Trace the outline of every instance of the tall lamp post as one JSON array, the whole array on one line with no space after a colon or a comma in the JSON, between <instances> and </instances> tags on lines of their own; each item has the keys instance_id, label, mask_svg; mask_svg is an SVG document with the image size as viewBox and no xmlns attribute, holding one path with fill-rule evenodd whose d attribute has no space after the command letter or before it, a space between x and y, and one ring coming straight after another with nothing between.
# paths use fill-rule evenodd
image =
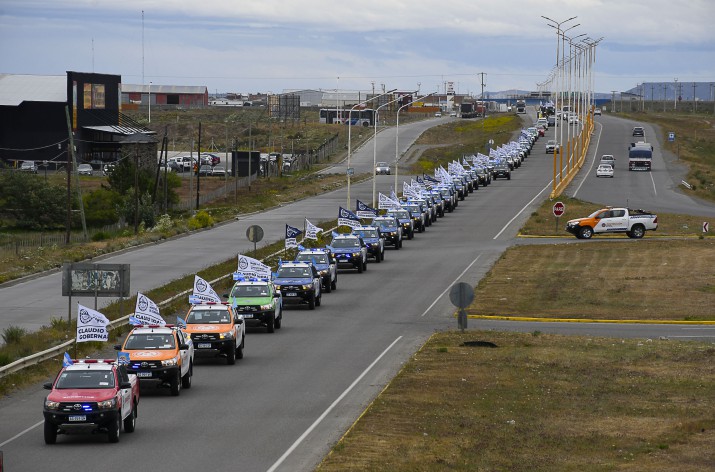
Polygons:
<instances>
[{"instance_id":1,"label":"tall lamp post","mask_svg":"<svg viewBox=\"0 0 715 472\"><path fill-rule=\"evenodd\" d=\"M150 83L148 91L148 122L151 123L151 91L152 83L150 80Z\"/></svg>"},{"instance_id":2,"label":"tall lamp post","mask_svg":"<svg viewBox=\"0 0 715 472\"><path fill-rule=\"evenodd\" d=\"M399 113L405 108L414 103L422 100L426 98L435 94L437 92L432 92L432 93L419 97L407 103L402 105L397 111L396 124L395 152L395 176L394 191L397 192L398 172L399 150Z\"/></svg>"},{"instance_id":3,"label":"tall lamp post","mask_svg":"<svg viewBox=\"0 0 715 472\"><path fill-rule=\"evenodd\" d=\"M349 112L348 117L348 149L347 168L350 169L351 161L351 140L352 120L351 116L353 111L357 108L365 105L370 102L386 95L391 94L398 89L393 89L389 91L373 97L357 104L352 107ZM347 172L347 203L346 208L350 208L350 191L351 175Z\"/></svg>"},{"instance_id":4,"label":"tall lamp post","mask_svg":"<svg viewBox=\"0 0 715 472\"><path fill-rule=\"evenodd\" d=\"M383 104L376 108L375 113L374 135L373 140L373 168L372 166L373 174L372 197L372 207L374 208L376 204L376 168L376 149L377 131L377 127L379 119L379 110L382 108L398 101L401 97L397 98ZM411 93L416 94L417 90Z\"/></svg>"}]
</instances>

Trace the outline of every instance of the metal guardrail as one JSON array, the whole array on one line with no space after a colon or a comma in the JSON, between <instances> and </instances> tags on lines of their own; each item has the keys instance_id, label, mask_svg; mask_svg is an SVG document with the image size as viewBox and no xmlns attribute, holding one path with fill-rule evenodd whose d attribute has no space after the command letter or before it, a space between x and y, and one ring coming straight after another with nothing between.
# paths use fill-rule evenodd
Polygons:
<instances>
[{"instance_id":1,"label":"metal guardrail","mask_svg":"<svg viewBox=\"0 0 715 472\"><path fill-rule=\"evenodd\" d=\"M67 351L68 347L73 345L75 338L48 349L17 360L0 368L0 379L8 375L19 371L27 367L32 366L61 355ZM132 313L123 317L110 321L109 325L109 329L115 329L123 326L129 323L129 317L135 313ZM181 292L167 299L157 303L159 307L166 305L183 296L187 296L194 288ZM221 280L232 276L232 274L226 274L208 282L212 285ZM282 249L269 255L260 261L281 254L284 250ZM329 232L336 229L336 226L322 231Z\"/></svg>"}]
</instances>

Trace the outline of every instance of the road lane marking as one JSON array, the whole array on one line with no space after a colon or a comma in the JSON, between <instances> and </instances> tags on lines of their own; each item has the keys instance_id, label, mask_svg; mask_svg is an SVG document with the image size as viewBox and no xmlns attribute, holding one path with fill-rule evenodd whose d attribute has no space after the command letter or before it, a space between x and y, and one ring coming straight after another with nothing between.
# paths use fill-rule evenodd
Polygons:
<instances>
[{"instance_id":1,"label":"road lane marking","mask_svg":"<svg viewBox=\"0 0 715 472\"><path fill-rule=\"evenodd\" d=\"M300 444L322 421L335 407L381 359L397 343L401 340L402 336L399 336L355 379L352 383L312 424L286 451L268 470L267 472L274 472L285 460Z\"/></svg>"},{"instance_id":2,"label":"road lane marking","mask_svg":"<svg viewBox=\"0 0 715 472\"><path fill-rule=\"evenodd\" d=\"M36 428L44 423L44 420L43 420L28 428L14 436L4 442L0 443L0 448L1 448L7 444L22 436L28 432Z\"/></svg>"},{"instance_id":3,"label":"road lane marking","mask_svg":"<svg viewBox=\"0 0 715 472\"><path fill-rule=\"evenodd\" d=\"M424 317L433 307L446 292L451 289L451 288L474 264L478 261L482 254L479 254L459 275L452 283L447 286L447 287L432 303L419 317Z\"/></svg>"},{"instance_id":4,"label":"road lane marking","mask_svg":"<svg viewBox=\"0 0 715 472\"><path fill-rule=\"evenodd\" d=\"M657 196L657 192L656 185L654 181L653 174L654 173L650 172L650 176L652 183L655 196Z\"/></svg>"},{"instance_id":5,"label":"road lane marking","mask_svg":"<svg viewBox=\"0 0 715 472\"><path fill-rule=\"evenodd\" d=\"M513 218L509 220L506 224L493 238L493 240L496 240L511 224L521 213L539 197L543 192L551 187L553 179L548 182L546 186L539 192L520 210L515 214Z\"/></svg>"}]
</instances>

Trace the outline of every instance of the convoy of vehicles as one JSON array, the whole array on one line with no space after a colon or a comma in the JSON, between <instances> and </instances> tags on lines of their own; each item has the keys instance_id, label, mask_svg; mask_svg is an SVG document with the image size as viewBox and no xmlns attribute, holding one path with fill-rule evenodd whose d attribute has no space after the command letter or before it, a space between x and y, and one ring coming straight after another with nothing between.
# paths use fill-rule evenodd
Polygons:
<instances>
[{"instance_id":1,"label":"convoy of vehicles","mask_svg":"<svg viewBox=\"0 0 715 472\"><path fill-rule=\"evenodd\" d=\"M246 327L265 327L270 334L281 328L284 304L307 305L310 310L322 304L323 291L329 293L337 288L338 269L354 268L361 273L367 269L368 257L378 262L384 260L385 244L400 250L404 238L413 239L415 230L421 232L458 206L458 200L498 177L511 179L511 174L526 158L538 137L531 129L522 131L522 137L491 158L471 156L456 167L452 167L450 177L429 185L420 197L403 198L401 207L382 212L368 224L353 229L350 234L334 234L331 243L323 248L300 248L293 262L281 262L272 278L248 278L234 274L235 282L224 303L201 303L191 306L182 320L182 326L135 325L123 343L114 347L128 356L128 363L124 364L115 360L83 360L62 368L54 381L44 386L51 391L43 405L45 443L54 444L58 434L78 432L107 433L110 442L118 442L120 431L131 432L135 429L140 385L154 383L170 389L171 395L178 396L182 388L191 388L195 354L225 357L228 365L244 357ZM568 221L566 230L580 239L590 239L594 234L624 233L631 238L642 238L646 231L657 230L657 216L642 210L606 207L586 217ZM603 155L596 176L613 176L615 158L611 155ZM630 150L645 148L652 149L647 143L634 143Z\"/></svg>"},{"instance_id":2,"label":"convoy of vehicles","mask_svg":"<svg viewBox=\"0 0 715 472\"><path fill-rule=\"evenodd\" d=\"M629 238L638 239L642 238L646 231L656 230L658 225L657 215L651 213L643 210L634 210L627 208L619 208L607 207L596 211L584 218L573 219L568 221L566 226L566 230L580 239L590 239L594 234L615 233L625 233Z\"/></svg>"}]
</instances>

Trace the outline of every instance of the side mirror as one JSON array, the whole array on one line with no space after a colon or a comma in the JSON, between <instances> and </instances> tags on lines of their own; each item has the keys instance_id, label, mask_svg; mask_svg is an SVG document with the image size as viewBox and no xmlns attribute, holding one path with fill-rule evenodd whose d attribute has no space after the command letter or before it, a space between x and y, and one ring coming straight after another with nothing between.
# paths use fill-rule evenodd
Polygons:
<instances>
[{"instance_id":1,"label":"side mirror","mask_svg":"<svg viewBox=\"0 0 715 472\"><path fill-rule=\"evenodd\" d=\"M189 345L185 343L184 344L180 344L179 347L180 350L187 350L189 349Z\"/></svg>"},{"instance_id":2,"label":"side mirror","mask_svg":"<svg viewBox=\"0 0 715 472\"><path fill-rule=\"evenodd\" d=\"M121 389L128 389L132 388L132 386L131 382L120 382L119 387Z\"/></svg>"},{"instance_id":3,"label":"side mirror","mask_svg":"<svg viewBox=\"0 0 715 472\"><path fill-rule=\"evenodd\" d=\"M53 383L51 382L47 382L43 384L43 388L47 390L52 390Z\"/></svg>"},{"instance_id":4,"label":"side mirror","mask_svg":"<svg viewBox=\"0 0 715 472\"><path fill-rule=\"evenodd\" d=\"M279 298L281 296L281 292L279 291L275 291L273 294L273 298Z\"/></svg>"},{"instance_id":5,"label":"side mirror","mask_svg":"<svg viewBox=\"0 0 715 472\"><path fill-rule=\"evenodd\" d=\"M244 323L244 320L240 318L236 318L235 323L239 325L240 325Z\"/></svg>"},{"instance_id":6,"label":"side mirror","mask_svg":"<svg viewBox=\"0 0 715 472\"><path fill-rule=\"evenodd\" d=\"M118 351L120 351L122 347L121 344L116 344L115 346L114 344L114 349Z\"/></svg>"}]
</instances>

